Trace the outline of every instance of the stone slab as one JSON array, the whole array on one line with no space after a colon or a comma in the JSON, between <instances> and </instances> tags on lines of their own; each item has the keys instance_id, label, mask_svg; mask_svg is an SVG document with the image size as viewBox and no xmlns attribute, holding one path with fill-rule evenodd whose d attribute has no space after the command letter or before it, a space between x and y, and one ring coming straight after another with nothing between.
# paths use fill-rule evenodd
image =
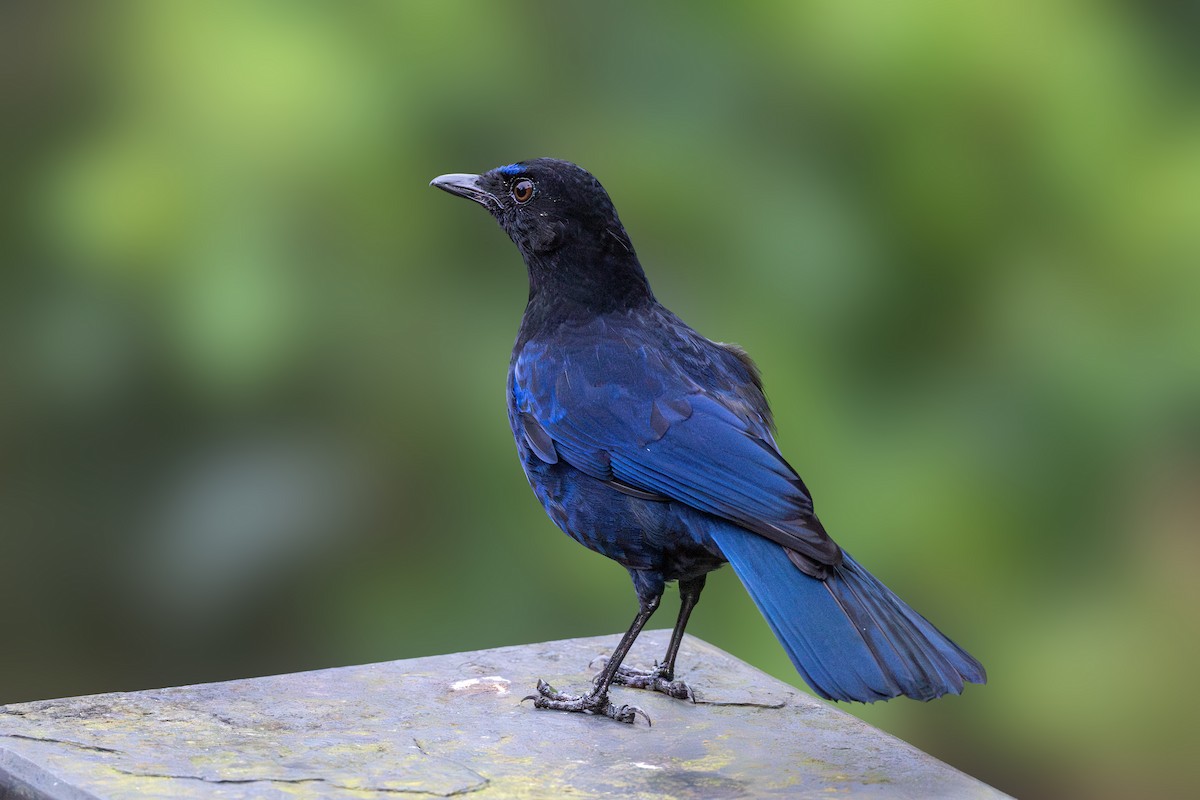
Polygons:
<instances>
[{"instance_id":1,"label":"stone slab","mask_svg":"<svg viewBox=\"0 0 1200 800\"><path fill-rule=\"evenodd\" d=\"M536 710L522 701L541 676L563 691L581 692L619 637L603 636L201 685L0 706L0 799L121 800L128 798L412 798L469 796L473 798L757 798L761 797L990 798L1006 796L897 739L742 662L702 640L687 636L679 659L680 675L699 691L697 704L616 686L613 701L640 705L654 722L628 726L605 718ZM669 631L646 631L627 663L649 666L665 649Z\"/></svg>"}]
</instances>

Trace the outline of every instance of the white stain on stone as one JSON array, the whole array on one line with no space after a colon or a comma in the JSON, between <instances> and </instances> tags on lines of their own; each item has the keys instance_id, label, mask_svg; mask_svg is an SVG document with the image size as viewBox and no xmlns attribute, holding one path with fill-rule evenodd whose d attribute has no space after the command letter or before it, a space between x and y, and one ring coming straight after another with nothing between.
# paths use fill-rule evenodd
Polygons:
<instances>
[{"instance_id":1,"label":"white stain on stone","mask_svg":"<svg viewBox=\"0 0 1200 800\"><path fill-rule=\"evenodd\" d=\"M499 676L488 676L480 678L463 679L450 684L450 690L454 692L463 692L476 693L493 692L498 695L505 695L509 693L510 681Z\"/></svg>"}]
</instances>

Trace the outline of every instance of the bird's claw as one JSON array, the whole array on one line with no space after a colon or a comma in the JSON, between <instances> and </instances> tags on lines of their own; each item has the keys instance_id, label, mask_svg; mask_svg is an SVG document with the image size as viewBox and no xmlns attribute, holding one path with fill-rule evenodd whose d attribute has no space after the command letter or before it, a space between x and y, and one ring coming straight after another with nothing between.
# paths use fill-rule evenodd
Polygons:
<instances>
[{"instance_id":1,"label":"bird's claw","mask_svg":"<svg viewBox=\"0 0 1200 800\"><path fill-rule=\"evenodd\" d=\"M642 716L650 727L652 723L647 713L638 707L627 705L616 706L610 702L606 693L591 692L580 696L567 695L556 690L543 680L539 679L535 694L526 697L521 700L534 700L534 708L565 711L606 716L623 723L630 724L634 723L638 715Z\"/></svg>"},{"instance_id":2,"label":"bird's claw","mask_svg":"<svg viewBox=\"0 0 1200 800\"><path fill-rule=\"evenodd\" d=\"M613 683L629 687L659 692L674 698L696 702L696 696L694 690L687 684L682 681L676 680L664 670L661 665L657 665L655 669L650 671L635 670L623 666L618 669L613 679Z\"/></svg>"},{"instance_id":3,"label":"bird's claw","mask_svg":"<svg viewBox=\"0 0 1200 800\"><path fill-rule=\"evenodd\" d=\"M649 716L644 710L637 706L625 705L617 707L609 703L605 712L607 716L609 716L618 721L630 724L634 723L637 715L641 715L647 723L647 727L652 727L652 722Z\"/></svg>"}]
</instances>

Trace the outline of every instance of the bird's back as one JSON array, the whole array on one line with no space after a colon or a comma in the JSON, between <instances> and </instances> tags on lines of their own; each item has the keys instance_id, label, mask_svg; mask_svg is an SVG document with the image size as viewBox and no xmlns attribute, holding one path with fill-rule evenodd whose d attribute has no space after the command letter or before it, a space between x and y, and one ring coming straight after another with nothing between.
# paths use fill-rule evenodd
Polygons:
<instances>
[{"instance_id":1,"label":"bird's back","mask_svg":"<svg viewBox=\"0 0 1200 800\"><path fill-rule=\"evenodd\" d=\"M808 489L779 453L771 434L769 412L749 360L737 350L705 339L658 304L646 308L599 315L540 328L526 326L514 352L509 384L510 417L519 447L551 464L561 460L588 476L622 492L675 503L737 523L788 548L798 567L809 575L822 576L827 566L839 563L840 551L814 516ZM526 470L537 491L537 463L526 461Z\"/></svg>"}]
</instances>

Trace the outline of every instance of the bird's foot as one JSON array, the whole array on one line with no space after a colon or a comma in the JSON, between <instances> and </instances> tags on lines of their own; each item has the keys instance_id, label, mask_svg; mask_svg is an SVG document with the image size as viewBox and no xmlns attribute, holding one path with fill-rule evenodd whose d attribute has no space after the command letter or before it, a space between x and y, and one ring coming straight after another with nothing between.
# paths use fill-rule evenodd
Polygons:
<instances>
[{"instance_id":1,"label":"bird's foot","mask_svg":"<svg viewBox=\"0 0 1200 800\"><path fill-rule=\"evenodd\" d=\"M535 708L585 713L609 717L617 721L629 724L634 723L637 715L641 715L650 726L651 720L643 710L635 706L624 705L616 706L609 701L607 694L593 691L581 696L568 695L557 691L543 680L539 680L535 694L523 698L523 700L533 700Z\"/></svg>"},{"instance_id":2,"label":"bird's foot","mask_svg":"<svg viewBox=\"0 0 1200 800\"><path fill-rule=\"evenodd\" d=\"M654 670L643 671L621 666L614 676L613 683L629 687L660 692L674 698L696 702L696 697L692 688L682 681L673 679L673 674L668 672L662 665L658 665Z\"/></svg>"}]
</instances>

